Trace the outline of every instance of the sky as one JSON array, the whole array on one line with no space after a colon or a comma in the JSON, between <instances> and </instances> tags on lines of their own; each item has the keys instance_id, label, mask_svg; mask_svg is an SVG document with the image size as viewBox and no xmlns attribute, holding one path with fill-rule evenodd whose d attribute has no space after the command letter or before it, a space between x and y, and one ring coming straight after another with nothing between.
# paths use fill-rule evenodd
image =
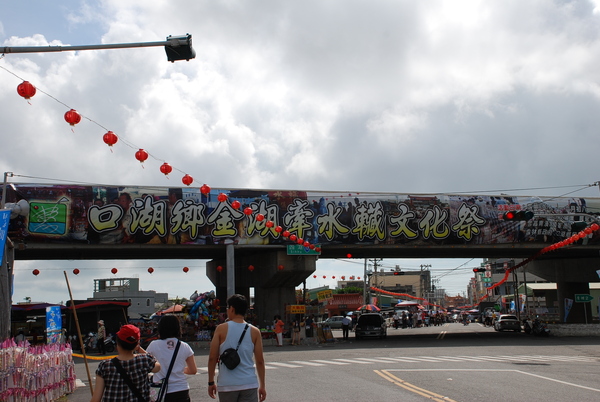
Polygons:
<instances>
[{"instance_id":1,"label":"sky","mask_svg":"<svg viewBox=\"0 0 600 402\"><path fill-rule=\"evenodd\" d=\"M6 53L0 60L0 171L14 173L13 182L76 183L173 186L184 173L192 175L197 186L207 183L214 188L285 189L324 191L485 194L598 196L596 166L600 120L600 1L591 1L361 1L152 1L20 1L7 6L0 15L0 46L45 46L162 41L169 35L192 34L196 59L168 64L162 47L31 54ZM181 297L213 288L204 275L204 261L16 261L14 303L27 298L55 303L68 299L63 271L68 273L75 299L92 297L93 278L108 278L114 266L124 276L140 276L143 290L152 289ZM431 264L432 274L451 295L462 294L480 260L464 259L454 260L383 260L385 266L414 270ZM306 286L336 285L331 276L362 275L364 260L318 260L316 278L309 277ZM25 79L39 90L28 102L18 95L15 88ZM84 117L81 123L71 129L62 116L72 107ZM120 136L112 150L101 141L108 129ZM137 148L144 148L152 157L142 166L133 158ZM175 168L170 179L158 171L165 160ZM30 272L36 267L42 272L35 278Z\"/></svg>"}]
</instances>

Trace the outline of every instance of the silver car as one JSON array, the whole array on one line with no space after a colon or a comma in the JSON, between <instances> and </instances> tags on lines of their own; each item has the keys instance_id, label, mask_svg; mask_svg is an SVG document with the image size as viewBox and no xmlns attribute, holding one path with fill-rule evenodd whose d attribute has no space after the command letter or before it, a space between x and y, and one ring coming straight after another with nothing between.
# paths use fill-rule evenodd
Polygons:
<instances>
[{"instance_id":1,"label":"silver car","mask_svg":"<svg viewBox=\"0 0 600 402\"><path fill-rule=\"evenodd\" d=\"M494 328L496 331L511 330L518 332L521 332L521 326L520 322L516 316L508 314L503 314L498 318L494 324Z\"/></svg>"},{"instance_id":2,"label":"silver car","mask_svg":"<svg viewBox=\"0 0 600 402\"><path fill-rule=\"evenodd\" d=\"M342 327L342 322L343 316L332 316L327 319L321 323L323 326L327 325L331 329L341 329Z\"/></svg>"}]
</instances>

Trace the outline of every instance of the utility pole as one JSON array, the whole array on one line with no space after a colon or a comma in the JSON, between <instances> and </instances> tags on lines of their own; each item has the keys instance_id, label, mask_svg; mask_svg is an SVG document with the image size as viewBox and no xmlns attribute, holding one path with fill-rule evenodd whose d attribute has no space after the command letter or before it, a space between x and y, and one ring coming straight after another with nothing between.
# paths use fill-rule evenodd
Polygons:
<instances>
[{"instance_id":1,"label":"utility pole","mask_svg":"<svg viewBox=\"0 0 600 402\"><path fill-rule=\"evenodd\" d=\"M383 260L380 258L381 259L376 259L376 258L372 260L373 262L374 271L373 272L373 276L375 284L374 285L375 287L379 287L378 278L378 262ZM379 303L379 299L377 291L376 293L376 298Z\"/></svg>"}]
</instances>

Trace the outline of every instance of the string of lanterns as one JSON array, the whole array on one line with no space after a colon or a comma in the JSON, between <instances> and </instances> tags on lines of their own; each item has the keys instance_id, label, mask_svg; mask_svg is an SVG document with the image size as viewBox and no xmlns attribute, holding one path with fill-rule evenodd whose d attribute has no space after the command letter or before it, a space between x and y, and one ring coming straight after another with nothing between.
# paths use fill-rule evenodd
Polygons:
<instances>
[{"instance_id":1,"label":"string of lanterns","mask_svg":"<svg viewBox=\"0 0 600 402\"><path fill-rule=\"evenodd\" d=\"M17 86L17 93L31 104L30 99L36 95L37 91L36 87L28 81L25 80ZM64 120L71 126L71 130L74 131L74 127L81 122L83 116L75 109L70 108L64 115ZM110 147L111 152L113 152L113 146L119 142L119 136L112 131L108 130L102 137L103 142ZM150 154L142 148L139 148L134 155L135 159L139 161L142 165L149 158ZM173 172L173 168L169 163L165 162L159 167L160 172L164 174L167 179L169 174ZM190 175L184 172L184 174L181 180L184 185L189 186L194 183L194 178ZM86 117L90 121L103 128L103 126L92 120ZM45 94L56 100L57 99L47 94L43 91L39 91ZM136 147L131 144L125 144L135 149ZM16 74L12 73L14 75L18 77ZM59 101L59 103L65 104Z\"/></svg>"}]
</instances>

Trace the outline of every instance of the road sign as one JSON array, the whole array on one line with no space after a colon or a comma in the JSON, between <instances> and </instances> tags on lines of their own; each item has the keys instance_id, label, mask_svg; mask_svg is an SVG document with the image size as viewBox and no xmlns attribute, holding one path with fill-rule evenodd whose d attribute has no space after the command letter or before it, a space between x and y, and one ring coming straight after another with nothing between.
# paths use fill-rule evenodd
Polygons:
<instances>
[{"instance_id":1,"label":"road sign","mask_svg":"<svg viewBox=\"0 0 600 402\"><path fill-rule=\"evenodd\" d=\"M594 298L594 297L588 294L575 294L575 302L589 302L593 300Z\"/></svg>"},{"instance_id":2,"label":"road sign","mask_svg":"<svg viewBox=\"0 0 600 402\"><path fill-rule=\"evenodd\" d=\"M314 249L310 249L309 247L305 247L302 245L287 245L287 255L320 255L320 252L315 251Z\"/></svg>"}]
</instances>

